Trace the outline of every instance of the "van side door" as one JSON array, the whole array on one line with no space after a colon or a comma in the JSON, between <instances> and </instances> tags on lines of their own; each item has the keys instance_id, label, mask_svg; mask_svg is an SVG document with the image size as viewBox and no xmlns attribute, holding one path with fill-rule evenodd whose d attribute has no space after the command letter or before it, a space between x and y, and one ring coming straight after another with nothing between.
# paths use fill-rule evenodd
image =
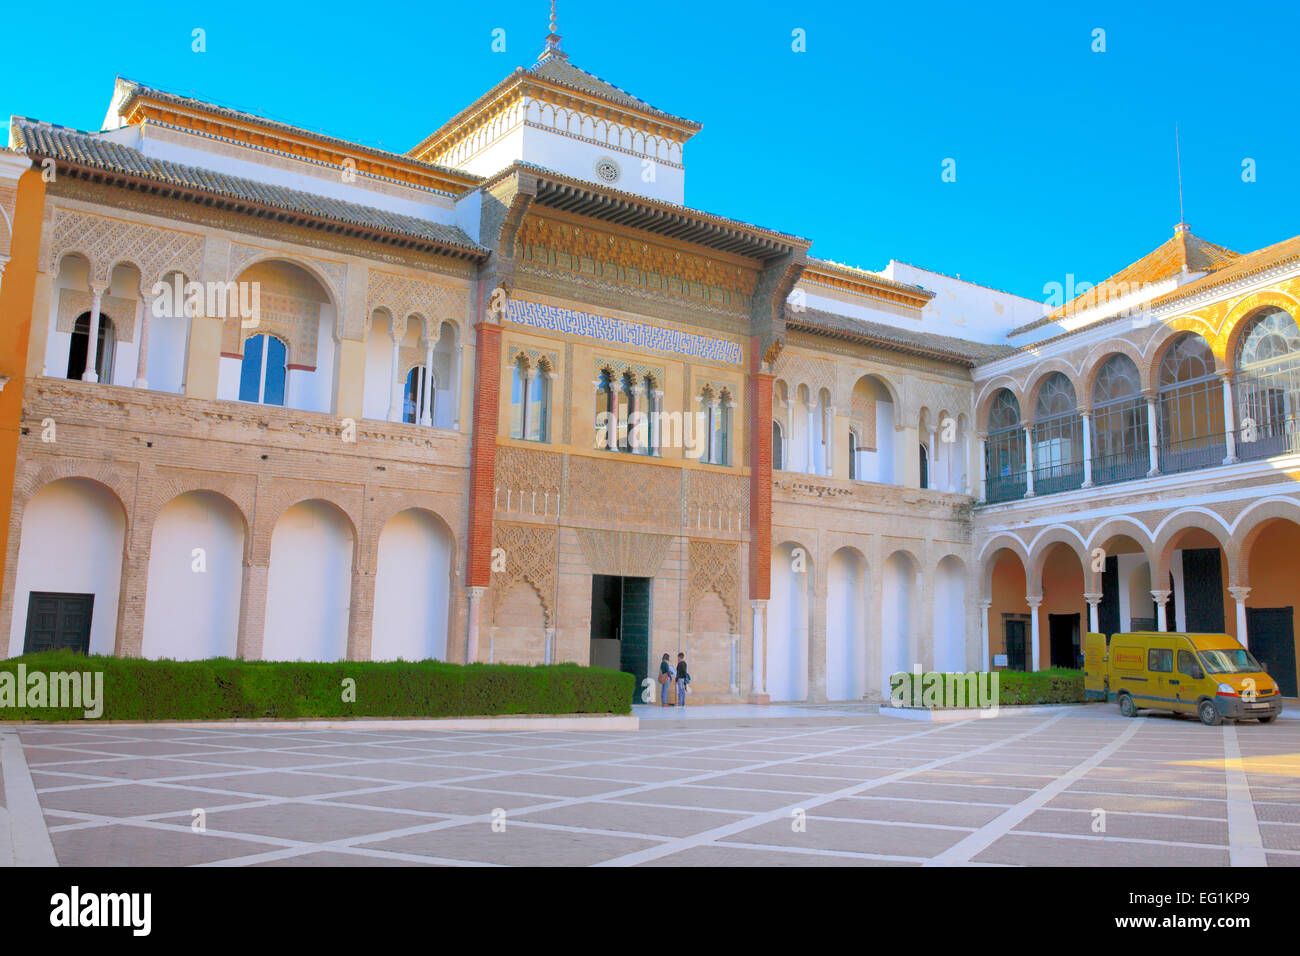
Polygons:
<instances>
[{"instance_id":1,"label":"van side door","mask_svg":"<svg viewBox=\"0 0 1300 956\"><path fill-rule=\"evenodd\" d=\"M1176 684L1175 692L1180 712L1195 713L1200 691L1200 686L1204 678L1200 663L1195 653L1191 649L1179 648L1176 655L1177 672L1174 676Z\"/></svg>"},{"instance_id":2,"label":"van side door","mask_svg":"<svg viewBox=\"0 0 1300 956\"><path fill-rule=\"evenodd\" d=\"M1177 710L1179 705L1176 695L1178 687L1177 676L1174 670L1174 649L1170 640L1151 641L1147 654L1147 668L1152 706L1160 709Z\"/></svg>"}]
</instances>

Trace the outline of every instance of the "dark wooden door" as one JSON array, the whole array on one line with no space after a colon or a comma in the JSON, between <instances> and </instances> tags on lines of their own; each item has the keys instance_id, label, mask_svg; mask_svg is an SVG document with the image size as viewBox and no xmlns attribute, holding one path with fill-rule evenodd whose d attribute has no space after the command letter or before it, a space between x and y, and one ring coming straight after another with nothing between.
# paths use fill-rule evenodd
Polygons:
<instances>
[{"instance_id":1,"label":"dark wooden door","mask_svg":"<svg viewBox=\"0 0 1300 956\"><path fill-rule=\"evenodd\" d=\"M1187 549L1182 552L1186 631L1194 633L1221 633L1225 630L1224 593L1219 548ZM1169 611L1171 626L1167 629L1176 630L1172 623L1176 613L1171 595Z\"/></svg>"},{"instance_id":2,"label":"dark wooden door","mask_svg":"<svg viewBox=\"0 0 1300 956\"><path fill-rule=\"evenodd\" d=\"M632 673L636 679L634 686L634 700L639 701L641 684L647 676L650 646L650 594L651 578L621 578L620 645L621 670ZM660 691L667 692L661 686ZM656 667L655 680L658 676Z\"/></svg>"},{"instance_id":3,"label":"dark wooden door","mask_svg":"<svg viewBox=\"0 0 1300 956\"><path fill-rule=\"evenodd\" d=\"M1269 675L1276 681L1284 696L1296 697L1298 692L1293 623L1294 612L1292 607L1276 608L1255 608L1247 607L1248 642L1252 654L1267 667Z\"/></svg>"},{"instance_id":4,"label":"dark wooden door","mask_svg":"<svg viewBox=\"0 0 1300 956\"><path fill-rule=\"evenodd\" d=\"M45 592L30 592L24 647L24 654L54 650L71 650L88 654L94 595Z\"/></svg>"},{"instance_id":5,"label":"dark wooden door","mask_svg":"<svg viewBox=\"0 0 1300 956\"><path fill-rule=\"evenodd\" d=\"M1027 671L1027 647L1026 624L1025 620L1007 619L1004 624L1005 642L1007 658L1007 666L1009 670Z\"/></svg>"}]
</instances>

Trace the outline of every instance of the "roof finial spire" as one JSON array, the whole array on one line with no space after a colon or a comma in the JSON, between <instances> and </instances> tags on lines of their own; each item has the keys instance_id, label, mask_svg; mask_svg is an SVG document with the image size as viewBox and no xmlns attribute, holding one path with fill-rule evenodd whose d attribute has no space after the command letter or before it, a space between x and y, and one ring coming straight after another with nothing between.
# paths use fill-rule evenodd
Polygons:
<instances>
[{"instance_id":1,"label":"roof finial spire","mask_svg":"<svg viewBox=\"0 0 1300 956\"><path fill-rule=\"evenodd\" d=\"M558 32L556 6L556 0L551 0L550 9L550 23L545 47L539 59L539 63L551 57L568 58L561 48L561 36Z\"/></svg>"},{"instance_id":2,"label":"roof finial spire","mask_svg":"<svg viewBox=\"0 0 1300 956\"><path fill-rule=\"evenodd\" d=\"M1181 174L1181 155L1179 137L1178 125L1176 122L1175 129L1176 159L1178 182L1179 204L1179 221L1175 228L1175 233L1178 234L1188 232L1189 228L1185 220L1182 179Z\"/></svg>"}]
</instances>

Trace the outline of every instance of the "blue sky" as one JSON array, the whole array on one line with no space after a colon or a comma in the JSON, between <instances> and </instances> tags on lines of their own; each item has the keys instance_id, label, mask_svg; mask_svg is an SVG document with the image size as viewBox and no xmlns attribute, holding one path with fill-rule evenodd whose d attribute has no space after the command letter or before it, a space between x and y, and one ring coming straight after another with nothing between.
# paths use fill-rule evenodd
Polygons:
<instances>
[{"instance_id":1,"label":"blue sky","mask_svg":"<svg viewBox=\"0 0 1300 956\"><path fill-rule=\"evenodd\" d=\"M1047 282L1099 281L1169 238L1179 215L1173 127L1180 127L1185 217L1199 236L1244 252L1300 234L1300 125L1295 122L1300 80L1294 57L1300 16L1295 3L1069 4L881 4L686 2L625 3L560 0L559 23L571 61L663 109L704 123L686 150L688 205L814 239L813 255L877 270L895 258L1038 299ZM448 4L374 5L323 0L310 4L136 2L127 11L98 4L22 5L7 13L13 34L30 40L11 44L0 110L81 128L100 127L116 74L372 145L404 152L512 69L533 62L542 47L549 9L543 0ZM191 30L206 30L207 52L191 52ZM506 30L506 52L491 52L493 29ZM805 30L807 52L791 51L794 29ZM942 162L956 160L956 182L941 181ZM1255 160L1257 181L1242 182L1242 161ZM1091 51L1098 28L1105 30L1105 53ZM45 39L56 24L57 48Z\"/></svg>"}]
</instances>

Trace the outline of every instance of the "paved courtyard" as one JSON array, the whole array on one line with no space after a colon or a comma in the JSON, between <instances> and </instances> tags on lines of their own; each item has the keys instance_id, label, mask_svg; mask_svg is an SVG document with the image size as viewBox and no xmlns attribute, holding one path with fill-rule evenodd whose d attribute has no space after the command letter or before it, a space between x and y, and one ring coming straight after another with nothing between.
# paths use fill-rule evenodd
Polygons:
<instances>
[{"instance_id":1,"label":"paved courtyard","mask_svg":"<svg viewBox=\"0 0 1300 956\"><path fill-rule=\"evenodd\" d=\"M1294 865L1300 863L1300 720L1210 728L1192 720L1156 715L1125 721L1113 707L1096 705L935 724L880 717L862 707L704 708L684 714L646 710L639 731L464 731L264 729L225 726L25 727L3 730L3 811L19 839L53 854L61 865L840 865ZM48 844L35 823L44 815Z\"/></svg>"}]
</instances>

